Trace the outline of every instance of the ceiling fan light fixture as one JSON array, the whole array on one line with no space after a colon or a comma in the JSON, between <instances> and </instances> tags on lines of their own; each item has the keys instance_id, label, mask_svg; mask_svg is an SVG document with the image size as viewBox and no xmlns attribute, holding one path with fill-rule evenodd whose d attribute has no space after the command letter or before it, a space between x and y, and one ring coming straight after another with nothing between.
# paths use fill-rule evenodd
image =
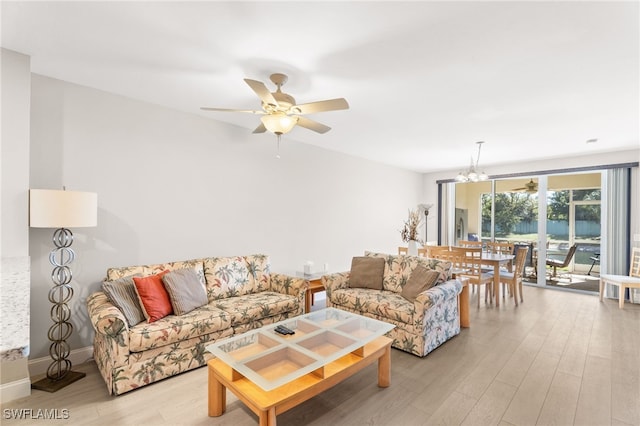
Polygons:
<instances>
[{"instance_id":1,"label":"ceiling fan light fixture","mask_svg":"<svg viewBox=\"0 0 640 426\"><path fill-rule=\"evenodd\" d=\"M277 135L285 134L292 130L297 123L299 117L293 116L289 116L283 113L272 113L274 114L262 115L261 120L267 130Z\"/></svg>"}]
</instances>

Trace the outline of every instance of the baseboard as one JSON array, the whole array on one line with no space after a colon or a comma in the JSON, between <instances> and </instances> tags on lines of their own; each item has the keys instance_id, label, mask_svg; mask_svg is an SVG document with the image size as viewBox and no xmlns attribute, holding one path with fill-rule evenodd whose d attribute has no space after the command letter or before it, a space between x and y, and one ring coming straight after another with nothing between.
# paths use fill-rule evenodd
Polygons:
<instances>
[{"instance_id":1,"label":"baseboard","mask_svg":"<svg viewBox=\"0 0 640 426\"><path fill-rule=\"evenodd\" d=\"M41 357L43 358L30 359L28 363L29 372L31 377L46 374L47 369L52 361L50 357ZM93 358L93 347L90 346L70 351L69 358L73 366L84 363Z\"/></svg>"},{"instance_id":2,"label":"baseboard","mask_svg":"<svg viewBox=\"0 0 640 426\"><path fill-rule=\"evenodd\" d=\"M31 393L31 381L28 377L17 381L7 383L0 385L0 404L4 404L17 399L29 396Z\"/></svg>"}]
</instances>

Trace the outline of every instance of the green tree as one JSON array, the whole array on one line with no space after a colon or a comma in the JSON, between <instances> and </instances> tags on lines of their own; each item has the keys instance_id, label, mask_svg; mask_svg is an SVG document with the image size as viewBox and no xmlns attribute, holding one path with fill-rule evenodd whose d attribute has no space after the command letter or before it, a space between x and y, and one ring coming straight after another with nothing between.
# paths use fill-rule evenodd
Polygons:
<instances>
[{"instance_id":1,"label":"green tree","mask_svg":"<svg viewBox=\"0 0 640 426\"><path fill-rule=\"evenodd\" d=\"M568 189L563 191L551 191L548 197L547 218L549 220L561 220L568 221L569 217L569 212L570 192Z\"/></svg>"},{"instance_id":2,"label":"green tree","mask_svg":"<svg viewBox=\"0 0 640 426\"><path fill-rule=\"evenodd\" d=\"M537 204L534 196L528 193L519 193L499 193L495 195L495 233L499 236L505 236L513 232L516 225L522 221L533 221L537 216ZM482 201L482 216L484 224L490 224L491 218L491 198L490 194L483 194Z\"/></svg>"}]
</instances>

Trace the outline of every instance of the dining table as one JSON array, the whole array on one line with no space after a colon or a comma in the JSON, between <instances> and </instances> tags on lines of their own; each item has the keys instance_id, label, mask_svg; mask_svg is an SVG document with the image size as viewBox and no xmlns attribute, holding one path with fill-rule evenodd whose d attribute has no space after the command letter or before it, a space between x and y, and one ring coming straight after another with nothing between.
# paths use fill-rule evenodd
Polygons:
<instances>
[{"instance_id":1,"label":"dining table","mask_svg":"<svg viewBox=\"0 0 640 426\"><path fill-rule=\"evenodd\" d=\"M506 265L510 272L512 271L513 260L515 257L514 255L502 254L487 252L483 252L481 260L483 265L489 266L493 267L494 279L493 278L494 293L496 301L496 307L500 306L500 300L499 296L500 292L500 266Z\"/></svg>"}]
</instances>

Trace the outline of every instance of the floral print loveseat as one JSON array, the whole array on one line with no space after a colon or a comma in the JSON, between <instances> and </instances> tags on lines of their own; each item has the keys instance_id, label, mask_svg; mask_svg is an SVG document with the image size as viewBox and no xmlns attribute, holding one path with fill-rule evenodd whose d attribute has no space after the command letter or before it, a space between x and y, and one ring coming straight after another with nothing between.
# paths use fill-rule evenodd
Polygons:
<instances>
[{"instance_id":1,"label":"floral print loveseat","mask_svg":"<svg viewBox=\"0 0 640 426\"><path fill-rule=\"evenodd\" d=\"M383 289L377 290L366 288L349 288L349 272L344 272L325 275L322 280L326 290L328 306L344 310L390 323L397 326L386 335L393 339L392 347L423 357L460 332L460 325L458 309L458 295L462 290L462 282L451 278L451 262L416 256L394 255L369 252L365 252L365 256L384 258ZM414 303L401 296L402 287L406 284L413 270L418 264L441 273L436 285L418 295Z\"/></svg>"},{"instance_id":2,"label":"floral print loveseat","mask_svg":"<svg viewBox=\"0 0 640 426\"><path fill-rule=\"evenodd\" d=\"M170 315L151 323L144 321L131 327L123 313L114 305L103 291L96 292L87 299L88 314L95 331L94 344L94 357L100 372L107 385L110 394L121 394L174 375L205 365L213 356L205 348L210 342L302 314L304 310L304 300L307 282L303 279L270 272L269 258L265 255L252 255L231 257L216 257L151 265L145 265L108 269L105 281L112 281L130 276L148 276L164 271L192 268L200 272L200 278L206 289L208 304L180 316Z\"/></svg>"}]
</instances>

